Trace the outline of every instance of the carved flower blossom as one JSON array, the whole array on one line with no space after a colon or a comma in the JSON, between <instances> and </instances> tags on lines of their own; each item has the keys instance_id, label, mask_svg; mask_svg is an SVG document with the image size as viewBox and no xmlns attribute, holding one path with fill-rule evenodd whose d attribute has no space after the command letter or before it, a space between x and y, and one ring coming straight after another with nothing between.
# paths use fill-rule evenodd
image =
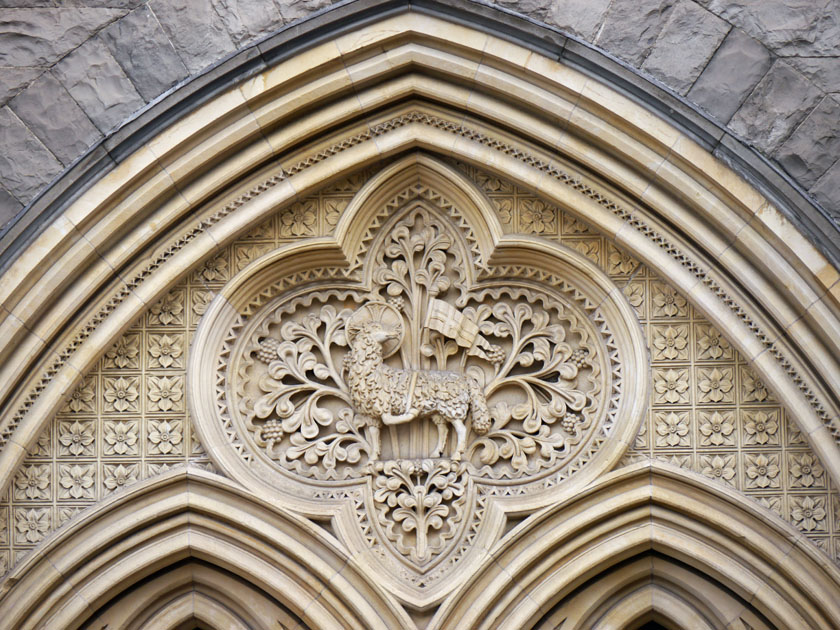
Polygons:
<instances>
[{"instance_id":1,"label":"carved flower blossom","mask_svg":"<svg viewBox=\"0 0 840 630\"><path fill-rule=\"evenodd\" d=\"M171 367L182 354L182 346L180 337L176 336L171 336L165 335L151 335L149 339L149 347L148 352L155 360L160 367L165 368Z\"/></svg>"},{"instance_id":2,"label":"carved flower blossom","mask_svg":"<svg viewBox=\"0 0 840 630\"><path fill-rule=\"evenodd\" d=\"M169 411L176 407L183 397L182 384L179 378L163 376L165 377L150 377L148 382L149 386L148 398L154 403L157 410L162 411Z\"/></svg>"},{"instance_id":3,"label":"carved flower blossom","mask_svg":"<svg viewBox=\"0 0 840 630\"><path fill-rule=\"evenodd\" d=\"M760 411L750 414L745 414L746 420L744 425L744 429L748 437L748 441L758 444L766 444L774 438L778 430L778 424L773 416Z\"/></svg>"},{"instance_id":4,"label":"carved flower blossom","mask_svg":"<svg viewBox=\"0 0 840 630\"><path fill-rule=\"evenodd\" d=\"M106 466L105 471L105 478L104 485L110 490L114 490L122 487L137 480L138 469L136 465L124 465L120 464L115 466Z\"/></svg>"},{"instance_id":5,"label":"carved flower blossom","mask_svg":"<svg viewBox=\"0 0 840 630\"><path fill-rule=\"evenodd\" d=\"M196 290L192 292L192 310L195 316L199 317L203 315L212 300L214 296L213 292L208 290Z\"/></svg>"},{"instance_id":6,"label":"carved flower blossom","mask_svg":"<svg viewBox=\"0 0 840 630\"><path fill-rule=\"evenodd\" d=\"M642 283L634 282L630 282L623 288L623 292L629 302L634 308L639 309L642 307L645 297L645 285Z\"/></svg>"},{"instance_id":7,"label":"carved flower blossom","mask_svg":"<svg viewBox=\"0 0 840 630\"><path fill-rule=\"evenodd\" d=\"M677 359L688 344L688 328L684 326L675 327L669 326L663 330L660 328L654 328L653 346L657 350L656 359Z\"/></svg>"},{"instance_id":8,"label":"carved flower blossom","mask_svg":"<svg viewBox=\"0 0 840 630\"><path fill-rule=\"evenodd\" d=\"M137 441L137 422L114 422L106 425L105 438L105 442L109 445L106 448L106 454L123 454L133 451L133 447Z\"/></svg>"},{"instance_id":9,"label":"carved flower blossom","mask_svg":"<svg viewBox=\"0 0 840 630\"><path fill-rule=\"evenodd\" d=\"M811 487L818 483L821 483L824 473L822 466L819 463L811 454L805 453L798 457L795 455L791 455L789 471L792 479L791 487Z\"/></svg>"},{"instance_id":10,"label":"carved flower blossom","mask_svg":"<svg viewBox=\"0 0 840 630\"><path fill-rule=\"evenodd\" d=\"M27 542L32 543L36 543L43 539L50 527L50 515L48 509L32 509L26 510L20 509L16 511L16 528Z\"/></svg>"},{"instance_id":11,"label":"carved flower blossom","mask_svg":"<svg viewBox=\"0 0 840 630\"><path fill-rule=\"evenodd\" d=\"M180 430L180 423L164 420L156 421L152 420L150 424L151 429L148 436L150 442L153 444L156 451L162 454L168 454L182 442L182 434Z\"/></svg>"},{"instance_id":12,"label":"carved flower blossom","mask_svg":"<svg viewBox=\"0 0 840 630\"><path fill-rule=\"evenodd\" d=\"M725 415L716 411L709 415L703 417L699 429L701 434L705 437L704 444L719 445L732 442L727 438L734 432L734 426L730 421L729 413Z\"/></svg>"},{"instance_id":13,"label":"carved flower blossom","mask_svg":"<svg viewBox=\"0 0 840 630\"><path fill-rule=\"evenodd\" d=\"M734 455L727 455L723 456L715 455L713 456L704 456L701 458L702 474L713 479L729 481L735 476L735 459Z\"/></svg>"},{"instance_id":14,"label":"carved flower blossom","mask_svg":"<svg viewBox=\"0 0 840 630\"><path fill-rule=\"evenodd\" d=\"M765 385L761 379L757 377L749 370L745 370L743 374L744 401L755 401L762 402L768 399L769 393Z\"/></svg>"},{"instance_id":15,"label":"carved flower blossom","mask_svg":"<svg viewBox=\"0 0 840 630\"><path fill-rule=\"evenodd\" d=\"M556 210L540 200L533 200L526 202L521 214L522 228L527 231L539 234L556 231Z\"/></svg>"},{"instance_id":16,"label":"carved flower blossom","mask_svg":"<svg viewBox=\"0 0 840 630\"><path fill-rule=\"evenodd\" d=\"M684 399L683 394L688 388L688 382L687 371L682 369L678 370L671 369L664 371L657 371L654 375L654 387L661 400L670 403L677 403Z\"/></svg>"},{"instance_id":17,"label":"carved flower blossom","mask_svg":"<svg viewBox=\"0 0 840 630\"><path fill-rule=\"evenodd\" d=\"M608 259L610 272L612 274L629 275L635 270L639 263L636 260L626 253L614 247L611 247Z\"/></svg>"},{"instance_id":18,"label":"carved flower blossom","mask_svg":"<svg viewBox=\"0 0 840 630\"><path fill-rule=\"evenodd\" d=\"M825 529L825 520L826 516L825 501L822 497L798 496L793 496L792 499L791 517L798 528L806 532Z\"/></svg>"},{"instance_id":19,"label":"carved flower blossom","mask_svg":"<svg viewBox=\"0 0 840 630\"><path fill-rule=\"evenodd\" d=\"M200 270L199 275L208 282L219 281L225 280L227 272L228 265L224 255L220 255L206 261Z\"/></svg>"},{"instance_id":20,"label":"carved flower blossom","mask_svg":"<svg viewBox=\"0 0 840 630\"><path fill-rule=\"evenodd\" d=\"M94 381L91 379L86 379L76 387L67 402L66 407L70 411L75 413L92 412L95 410L92 404L95 396L94 389Z\"/></svg>"},{"instance_id":21,"label":"carved flower blossom","mask_svg":"<svg viewBox=\"0 0 840 630\"><path fill-rule=\"evenodd\" d=\"M672 287L665 285L656 285L653 300L656 316L676 317L682 313L687 305L686 299L679 294Z\"/></svg>"},{"instance_id":22,"label":"carved flower blossom","mask_svg":"<svg viewBox=\"0 0 840 630\"><path fill-rule=\"evenodd\" d=\"M71 424L65 423L60 423L59 434L59 441L66 449L71 454L77 456L82 455L88 450L87 447L94 442L93 431L93 425L89 422L83 422L75 421Z\"/></svg>"},{"instance_id":23,"label":"carved flower blossom","mask_svg":"<svg viewBox=\"0 0 840 630\"><path fill-rule=\"evenodd\" d=\"M662 446L684 446L688 445L688 440L684 437L689 433L688 422L688 414L671 412L666 414L657 414L656 425L656 431L659 437L657 439L657 445Z\"/></svg>"},{"instance_id":24,"label":"carved flower blossom","mask_svg":"<svg viewBox=\"0 0 840 630\"><path fill-rule=\"evenodd\" d=\"M171 292L150 308L151 319L151 323L166 325L182 323L181 315L183 311L183 306L181 296L178 292Z\"/></svg>"},{"instance_id":25,"label":"carved flower blossom","mask_svg":"<svg viewBox=\"0 0 840 630\"><path fill-rule=\"evenodd\" d=\"M139 353L139 335L124 335L105 353L105 357L109 360L110 364L118 368L135 367L137 366L136 358Z\"/></svg>"},{"instance_id":26,"label":"carved flower blossom","mask_svg":"<svg viewBox=\"0 0 840 630\"><path fill-rule=\"evenodd\" d=\"M771 485L776 488L779 485L777 480L780 470L778 465L776 456L765 456L763 453L758 455L746 455L746 474L749 479L748 484L752 487L765 488Z\"/></svg>"},{"instance_id":27,"label":"carved flower blossom","mask_svg":"<svg viewBox=\"0 0 840 630\"><path fill-rule=\"evenodd\" d=\"M49 473L49 467L46 465L29 465L21 468L15 479L15 499L49 499L49 493L48 489L50 484Z\"/></svg>"},{"instance_id":28,"label":"carved flower blossom","mask_svg":"<svg viewBox=\"0 0 840 630\"><path fill-rule=\"evenodd\" d=\"M286 210L280 217L280 230L281 236L301 236L311 234L317 218L314 206L309 203L296 203Z\"/></svg>"},{"instance_id":29,"label":"carved flower blossom","mask_svg":"<svg viewBox=\"0 0 840 630\"><path fill-rule=\"evenodd\" d=\"M135 401L139 398L139 393L137 387L137 379L132 377L126 378L121 377L114 379L105 379L105 390L104 398L116 412L124 412L136 408Z\"/></svg>"},{"instance_id":30,"label":"carved flower blossom","mask_svg":"<svg viewBox=\"0 0 840 630\"><path fill-rule=\"evenodd\" d=\"M708 325L698 326L698 338L697 342L699 351L698 358L702 360L709 359L718 359L729 353L730 345L728 342L714 326Z\"/></svg>"},{"instance_id":31,"label":"carved flower blossom","mask_svg":"<svg viewBox=\"0 0 840 630\"><path fill-rule=\"evenodd\" d=\"M68 466L61 466L59 483L64 490L61 493L61 498L71 497L76 499L83 498L93 498L90 489L94 485L93 472L93 465L72 465Z\"/></svg>"},{"instance_id":32,"label":"carved flower blossom","mask_svg":"<svg viewBox=\"0 0 840 630\"><path fill-rule=\"evenodd\" d=\"M730 370L714 368L710 370L702 368L699 372L699 376L698 387L702 393L701 402L721 402L733 388L732 375Z\"/></svg>"}]
</instances>

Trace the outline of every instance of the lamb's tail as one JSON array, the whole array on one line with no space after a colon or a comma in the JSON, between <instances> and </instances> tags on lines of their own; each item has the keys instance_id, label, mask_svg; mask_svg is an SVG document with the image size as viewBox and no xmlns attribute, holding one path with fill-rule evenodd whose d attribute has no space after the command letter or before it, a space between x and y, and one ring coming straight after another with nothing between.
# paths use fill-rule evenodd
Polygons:
<instances>
[{"instance_id":1,"label":"lamb's tail","mask_svg":"<svg viewBox=\"0 0 840 630\"><path fill-rule=\"evenodd\" d=\"M475 379L471 378L466 378L471 399L470 404L472 415L472 427L475 432L480 435L486 434L490 428L492 420L487 404L484 391Z\"/></svg>"}]
</instances>

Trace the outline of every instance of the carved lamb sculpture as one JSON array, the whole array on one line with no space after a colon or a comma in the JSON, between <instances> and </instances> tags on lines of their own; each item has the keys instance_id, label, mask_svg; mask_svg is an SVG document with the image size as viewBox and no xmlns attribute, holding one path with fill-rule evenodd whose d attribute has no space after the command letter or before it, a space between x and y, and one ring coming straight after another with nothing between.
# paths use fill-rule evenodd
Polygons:
<instances>
[{"instance_id":1,"label":"carved lamb sculpture","mask_svg":"<svg viewBox=\"0 0 840 630\"><path fill-rule=\"evenodd\" d=\"M351 320L346 327L350 350L344 357L344 371L356 412L363 417L372 451L371 460L379 459L380 452L380 429L382 425L395 425L409 422L419 417L430 417L438 428L438 440L432 456L441 457L448 435L448 424L453 424L458 438L452 460L460 460L466 448L466 419L470 410L472 415L472 429L479 434L484 434L490 429L491 419L483 390L473 378L453 372L395 369L383 363L383 344L398 337L399 332L374 319L356 323Z\"/></svg>"}]
</instances>

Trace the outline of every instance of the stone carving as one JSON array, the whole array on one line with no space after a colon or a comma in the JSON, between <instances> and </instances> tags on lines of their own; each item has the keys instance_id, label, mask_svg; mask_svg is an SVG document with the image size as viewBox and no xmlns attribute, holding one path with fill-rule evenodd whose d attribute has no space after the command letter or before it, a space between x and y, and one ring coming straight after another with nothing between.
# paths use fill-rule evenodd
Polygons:
<instances>
[{"instance_id":1,"label":"stone carving","mask_svg":"<svg viewBox=\"0 0 840 630\"><path fill-rule=\"evenodd\" d=\"M379 456L379 431L383 424L390 426L406 423L423 416L429 416L438 427L438 440L431 457L440 457L445 447L449 423L455 427L457 442L452 458L458 462L464 453L467 428L465 422L471 412L473 430L480 435L487 434L491 421L484 392L475 379L447 371L440 371L395 369L383 364L383 343L401 339L403 332L401 321L390 326L383 321L390 311L392 319L400 317L395 309L388 304L368 303L347 321L347 336L350 350L344 357L344 367L355 411L369 430L370 458L375 461ZM455 311L448 312L444 306L437 308L449 316L437 324L437 329L447 328L456 335L460 332L458 324L468 322L475 328L474 323L464 319L456 321L460 315ZM430 308L430 322L434 311ZM399 347L394 345L391 354Z\"/></svg>"}]
</instances>

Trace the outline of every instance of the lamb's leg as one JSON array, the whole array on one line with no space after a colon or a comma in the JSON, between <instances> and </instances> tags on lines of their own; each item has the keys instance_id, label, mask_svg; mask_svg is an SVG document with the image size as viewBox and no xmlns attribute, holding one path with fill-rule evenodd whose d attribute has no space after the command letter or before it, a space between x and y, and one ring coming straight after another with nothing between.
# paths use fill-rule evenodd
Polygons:
<instances>
[{"instance_id":1,"label":"lamb's leg","mask_svg":"<svg viewBox=\"0 0 840 630\"><path fill-rule=\"evenodd\" d=\"M419 415L420 410L416 408L412 408L402 414L396 415L385 413L382 414L382 422L387 425L393 425L406 423L411 421Z\"/></svg>"},{"instance_id":2,"label":"lamb's leg","mask_svg":"<svg viewBox=\"0 0 840 630\"><path fill-rule=\"evenodd\" d=\"M370 461L379 460L381 447L380 436L380 430L378 426L368 425L366 428L366 437L371 449L370 456Z\"/></svg>"},{"instance_id":3,"label":"lamb's leg","mask_svg":"<svg viewBox=\"0 0 840 630\"><path fill-rule=\"evenodd\" d=\"M448 434L448 424L445 418L438 414L436 414L431 418L437 427L438 434L437 439L437 444L431 456L436 458L441 457L446 445Z\"/></svg>"},{"instance_id":4,"label":"lamb's leg","mask_svg":"<svg viewBox=\"0 0 840 630\"><path fill-rule=\"evenodd\" d=\"M467 430L463 420L459 419L451 420L457 436L457 442L455 452L452 457L453 461L460 461L465 451Z\"/></svg>"}]
</instances>

